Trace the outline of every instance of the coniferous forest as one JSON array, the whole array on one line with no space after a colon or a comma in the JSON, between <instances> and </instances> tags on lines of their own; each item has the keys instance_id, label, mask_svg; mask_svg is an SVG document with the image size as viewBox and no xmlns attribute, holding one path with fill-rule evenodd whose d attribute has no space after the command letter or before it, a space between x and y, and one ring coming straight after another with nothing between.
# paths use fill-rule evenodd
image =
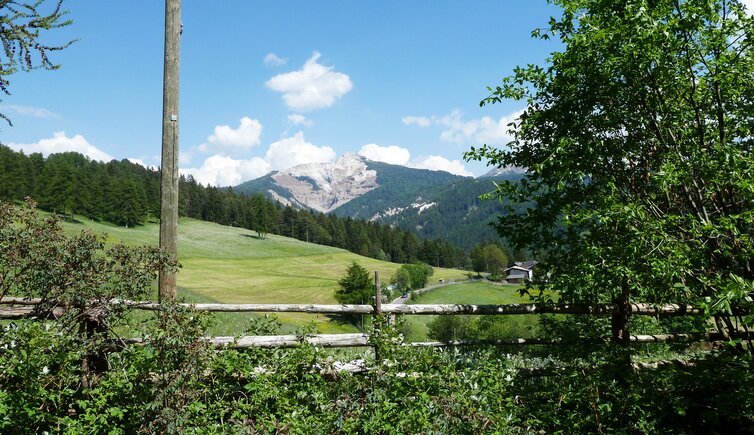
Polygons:
<instances>
[{"instance_id":1,"label":"coniferous forest","mask_svg":"<svg viewBox=\"0 0 754 435\"><path fill-rule=\"evenodd\" d=\"M341 217L285 206L258 193L249 196L235 193L231 188L218 188L199 184L190 176L181 176L179 191L179 215L183 216L253 230L262 238L269 234L282 235L304 241L341 248L364 256L401 263L423 262L438 267L462 267L466 261L466 253L446 241L420 238L413 233L368 221ZM21 200L27 197L33 198L41 209L65 216L81 215L94 220L101 220L124 226L134 226L159 217L160 199L160 172L125 160L102 163L73 152L52 154L46 158L39 153L23 154L0 144L0 200Z\"/></svg>"}]
</instances>

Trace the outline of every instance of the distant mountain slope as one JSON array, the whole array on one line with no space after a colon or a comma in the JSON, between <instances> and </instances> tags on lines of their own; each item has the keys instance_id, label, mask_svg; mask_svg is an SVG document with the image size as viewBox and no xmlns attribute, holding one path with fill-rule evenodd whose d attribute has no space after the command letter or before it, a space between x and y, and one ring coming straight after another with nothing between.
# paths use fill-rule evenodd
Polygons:
<instances>
[{"instance_id":1,"label":"distant mountain slope","mask_svg":"<svg viewBox=\"0 0 754 435\"><path fill-rule=\"evenodd\" d=\"M497 239L496 232L490 226L503 211L502 204L497 201L480 201L479 196L495 189L494 181L521 179L522 171L515 169L493 170L478 179L451 174L447 172L426 170L372 161L354 154L346 154L334 163L302 165L282 171L278 171L234 187L235 192L246 193L262 192L286 205L332 213L340 217L369 220L411 231L423 238L441 238L468 250L480 242Z\"/></svg>"},{"instance_id":2,"label":"distant mountain slope","mask_svg":"<svg viewBox=\"0 0 754 435\"><path fill-rule=\"evenodd\" d=\"M422 198L428 196L433 191L463 180L471 180L471 178L459 176L446 172L411 168L379 162L367 161L368 168L377 172L377 179L378 187L346 203L334 210L336 215L371 220L378 214L389 214L391 209L405 208L415 204L419 207L423 206Z\"/></svg>"},{"instance_id":3,"label":"distant mountain slope","mask_svg":"<svg viewBox=\"0 0 754 435\"><path fill-rule=\"evenodd\" d=\"M262 177L234 187L235 192L248 194L262 192L286 205L307 208L322 212L330 212L369 193L370 201L375 201L380 204L394 201L396 198L413 200L415 193L464 178L447 172L418 169L372 161L356 154L346 153L333 163L299 165L285 170L273 172Z\"/></svg>"},{"instance_id":4,"label":"distant mountain slope","mask_svg":"<svg viewBox=\"0 0 754 435\"><path fill-rule=\"evenodd\" d=\"M518 180L522 175L510 173L504 177L484 178L475 179L462 177L448 184L437 185L400 196L384 197L376 189L334 210L335 215L367 219L394 226L413 232L423 238L441 237L462 248L470 249L479 242L498 239L497 234L489 224L496 221L496 217L503 213L503 205L498 201L480 201L480 196L495 189L493 181Z\"/></svg>"}]
</instances>

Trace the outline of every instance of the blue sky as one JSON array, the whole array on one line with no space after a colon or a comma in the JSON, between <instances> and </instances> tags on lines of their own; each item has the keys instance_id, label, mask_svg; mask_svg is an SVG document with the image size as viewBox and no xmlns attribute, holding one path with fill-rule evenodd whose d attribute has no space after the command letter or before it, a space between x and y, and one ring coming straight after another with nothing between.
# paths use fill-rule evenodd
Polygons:
<instances>
[{"instance_id":1,"label":"blue sky","mask_svg":"<svg viewBox=\"0 0 754 435\"><path fill-rule=\"evenodd\" d=\"M488 170L483 164L463 162L462 155L469 147L486 143L499 146L507 143L506 124L524 106L514 102L480 108L479 101L487 95L486 85L497 85L518 64L543 63L556 44L530 38L532 29L544 26L557 9L543 0L517 1L382 0L378 1L207 1L183 0L182 9L183 32L181 43L180 134L181 172L193 174L202 184L231 185L297 164L330 161L347 152L359 152L374 160L478 176ZM10 75L12 95L1 97L0 110L12 118L14 126L0 125L0 142L28 153L74 150L99 160L127 158L159 167L161 133L164 2L156 0L67 0L64 4L74 22L71 26L48 33L44 42L53 43L79 38L70 48L51 57L63 66L57 71L35 71Z\"/></svg>"}]
</instances>

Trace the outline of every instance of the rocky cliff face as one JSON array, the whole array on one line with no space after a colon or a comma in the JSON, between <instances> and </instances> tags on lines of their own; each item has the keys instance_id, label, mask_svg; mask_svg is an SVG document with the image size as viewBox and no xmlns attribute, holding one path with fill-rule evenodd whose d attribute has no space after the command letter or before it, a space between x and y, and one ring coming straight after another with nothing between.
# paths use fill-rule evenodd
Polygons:
<instances>
[{"instance_id":1,"label":"rocky cliff face","mask_svg":"<svg viewBox=\"0 0 754 435\"><path fill-rule=\"evenodd\" d=\"M508 166L500 168L493 168L486 173L478 177L479 178L507 177L514 176L521 174L525 174L526 170L523 168L512 166Z\"/></svg>"},{"instance_id":2,"label":"rocky cliff face","mask_svg":"<svg viewBox=\"0 0 754 435\"><path fill-rule=\"evenodd\" d=\"M291 196L288 200L272 192L270 193L284 204L301 205L326 213L371 190L378 187L376 171L368 169L363 157L356 154L349 153L343 155L335 163L308 164L297 166L271 175L276 184L290 192Z\"/></svg>"}]
</instances>

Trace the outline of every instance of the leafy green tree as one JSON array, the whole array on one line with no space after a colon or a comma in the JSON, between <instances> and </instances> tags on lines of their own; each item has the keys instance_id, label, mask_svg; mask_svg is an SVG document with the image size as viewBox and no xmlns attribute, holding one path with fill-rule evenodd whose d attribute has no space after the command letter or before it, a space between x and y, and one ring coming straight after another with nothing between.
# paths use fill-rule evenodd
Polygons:
<instances>
[{"instance_id":1,"label":"leafy green tree","mask_svg":"<svg viewBox=\"0 0 754 435\"><path fill-rule=\"evenodd\" d=\"M399 268L399 272L402 270L407 272L409 277L409 286L403 289L409 289L413 290L420 289L426 286L430 277L433 275L434 271L432 267L424 263L417 263L413 264L404 264Z\"/></svg>"},{"instance_id":2,"label":"leafy green tree","mask_svg":"<svg viewBox=\"0 0 754 435\"><path fill-rule=\"evenodd\" d=\"M402 266L396 272L391 281L399 290L404 291L411 289L411 274L406 268Z\"/></svg>"},{"instance_id":3,"label":"leafy green tree","mask_svg":"<svg viewBox=\"0 0 754 435\"><path fill-rule=\"evenodd\" d=\"M338 302L345 304L366 304L371 303L374 292L374 281L369 272L363 267L354 261L346 270L346 275L338 281L339 288L335 292L335 297Z\"/></svg>"},{"instance_id":4,"label":"leafy green tree","mask_svg":"<svg viewBox=\"0 0 754 435\"><path fill-rule=\"evenodd\" d=\"M470 257L473 270L478 273L487 272L493 275L499 275L506 267L508 263L508 258L502 248L498 245L494 243L488 243L486 244L478 244L472 251Z\"/></svg>"},{"instance_id":5,"label":"leafy green tree","mask_svg":"<svg viewBox=\"0 0 754 435\"><path fill-rule=\"evenodd\" d=\"M508 259L503 250L496 244L488 244L482 249L482 253L485 263L487 272L494 276L499 276L507 266L508 262Z\"/></svg>"},{"instance_id":6,"label":"leafy green tree","mask_svg":"<svg viewBox=\"0 0 754 435\"><path fill-rule=\"evenodd\" d=\"M48 58L51 52L63 50L75 41L71 41L58 45L48 45L42 41L42 32L71 25L72 21L65 18L67 12L61 10L62 0L53 1L52 11L44 11L45 0L26 1L10 0L2 0L0 4L0 39L2 43L4 56L0 56L0 92L10 95L10 81L8 76L21 70L26 71L39 68L50 70L58 69L60 65L54 63ZM4 114L0 113L0 117L10 124L10 119Z\"/></svg>"},{"instance_id":7,"label":"leafy green tree","mask_svg":"<svg viewBox=\"0 0 754 435\"><path fill-rule=\"evenodd\" d=\"M482 244L475 246L470 255L471 266L473 271L477 273L479 277L482 272L486 272L486 262L484 256L483 249Z\"/></svg>"},{"instance_id":8,"label":"leafy green tree","mask_svg":"<svg viewBox=\"0 0 754 435\"><path fill-rule=\"evenodd\" d=\"M540 286L557 290L561 301L617 301L626 298L649 302L687 302L705 305L711 312L749 307L748 296L754 288L754 113L754 87L750 86L754 67L754 20L737 0L648 1L556 0L563 10L561 17L552 19L548 28L534 31L534 37L559 39L562 50L552 54L546 66L517 67L481 104L497 103L507 99L524 102L527 106L512 126L513 140L506 148L475 147L465 156L500 167L513 166L528 170L520 183L503 183L492 196L510 201L496 228L516 248L530 248L552 275ZM734 319L718 318L718 327L733 334L737 329Z\"/></svg>"},{"instance_id":9,"label":"leafy green tree","mask_svg":"<svg viewBox=\"0 0 754 435\"><path fill-rule=\"evenodd\" d=\"M73 341L85 354L80 362L82 385L88 386L94 370L104 370L99 365L107 366L105 350L108 346L106 340L112 332L111 327L124 320L129 307L110 304L113 298L142 300L151 293L154 280L159 270L174 270L176 262L159 249L152 247L129 247L119 244L105 250L105 236L97 236L86 230L72 236L66 235L60 223L54 215L43 219L33 210L34 204L31 200L28 207L18 207L0 202L0 238L4 252L0 259L0 299L7 295L41 299L36 308L38 318L48 318L57 307L66 306L65 312L57 320L68 334L78 335L80 339Z\"/></svg>"},{"instance_id":10,"label":"leafy green tree","mask_svg":"<svg viewBox=\"0 0 754 435\"><path fill-rule=\"evenodd\" d=\"M430 339L446 342L459 340L474 339L480 338L474 335L471 318L470 316L455 315L449 316L438 316L427 324L427 334Z\"/></svg>"}]
</instances>

